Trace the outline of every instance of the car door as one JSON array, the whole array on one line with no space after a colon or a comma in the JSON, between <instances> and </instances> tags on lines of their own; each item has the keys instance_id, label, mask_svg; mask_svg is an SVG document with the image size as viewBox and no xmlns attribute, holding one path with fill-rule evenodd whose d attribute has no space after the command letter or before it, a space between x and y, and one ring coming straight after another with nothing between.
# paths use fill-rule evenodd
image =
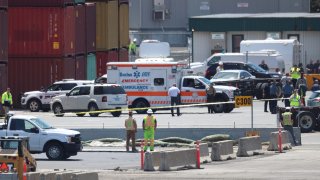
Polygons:
<instances>
[{"instance_id":1,"label":"car door","mask_svg":"<svg viewBox=\"0 0 320 180\"><path fill-rule=\"evenodd\" d=\"M29 137L29 143L31 152L32 151L42 151L40 144L41 134L39 133L39 129L32 123L28 120L24 119L12 118L11 121L8 133L6 134L9 136L24 136ZM35 133L34 129L37 129L37 133Z\"/></svg>"},{"instance_id":2,"label":"car door","mask_svg":"<svg viewBox=\"0 0 320 180\"><path fill-rule=\"evenodd\" d=\"M69 91L78 84L74 83L62 83L60 84L53 84L52 86L48 87L47 91L45 93L42 104L50 104L51 99L55 96L67 93Z\"/></svg>"},{"instance_id":3,"label":"car door","mask_svg":"<svg viewBox=\"0 0 320 180\"><path fill-rule=\"evenodd\" d=\"M90 86L81 86L73 89L66 98L66 104L64 108L64 109L69 110L87 110L88 108L88 103L90 99Z\"/></svg>"},{"instance_id":4,"label":"car door","mask_svg":"<svg viewBox=\"0 0 320 180\"><path fill-rule=\"evenodd\" d=\"M200 103L204 101L205 99L205 94L206 96L205 90L206 86L200 81L197 79L190 77L192 78L183 78L182 82L181 93L181 103L186 104Z\"/></svg>"}]
</instances>

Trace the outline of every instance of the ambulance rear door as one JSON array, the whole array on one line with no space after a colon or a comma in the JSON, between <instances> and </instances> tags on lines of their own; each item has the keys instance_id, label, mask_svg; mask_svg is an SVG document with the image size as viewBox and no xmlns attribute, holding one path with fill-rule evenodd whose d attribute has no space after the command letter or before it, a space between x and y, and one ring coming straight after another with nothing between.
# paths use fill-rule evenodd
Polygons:
<instances>
[{"instance_id":1,"label":"ambulance rear door","mask_svg":"<svg viewBox=\"0 0 320 180\"><path fill-rule=\"evenodd\" d=\"M165 106L169 104L171 102L167 102L169 101L167 93L168 89L167 87L168 85L167 74L167 70L165 69L152 69L151 72L151 76L150 80L152 81L151 84L151 89L153 96L154 94L153 99L150 103L151 106Z\"/></svg>"}]
</instances>

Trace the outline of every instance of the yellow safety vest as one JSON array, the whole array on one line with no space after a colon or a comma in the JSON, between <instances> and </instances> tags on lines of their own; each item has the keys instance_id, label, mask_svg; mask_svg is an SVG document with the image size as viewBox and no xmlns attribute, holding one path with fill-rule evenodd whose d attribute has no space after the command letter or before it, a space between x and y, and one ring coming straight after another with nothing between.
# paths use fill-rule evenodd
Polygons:
<instances>
[{"instance_id":1,"label":"yellow safety vest","mask_svg":"<svg viewBox=\"0 0 320 180\"><path fill-rule=\"evenodd\" d=\"M156 118L155 120L154 116L146 116L144 119L144 125L146 130L153 130L155 126L155 122Z\"/></svg>"},{"instance_id":2,"label":"yellow safety vest","mask_svg":"<svg viewBox=\"0 0 320 180\"><path fill-rule=\"evenodd\" d=\"M290 100L290 106L293 107L299 107L300 105L300 96L299 95L293 96L295 95L291 95Z\"/></svg>"},{"instance_id":3,"label":"yellow safety vest","mask_svg":"<svg viewBox=\"0 0 320 180\"><path fill-rule=\"evenodd\" d=\"M125 121L126 126L126 130L135 130L134 121L135 121L134 118L130 117Z\"/></svg>"},{"instance_id":4,"label":"yellow safety vest","mask_svg":"<svg viewBox=\"0 0 320 180\"><path fill-rule=\"evenodd\" d=\"M5 101L8 101L10 104L11 106L13 102L12 100L12 96L10 92L9 94L7 91L2 94L2 99L1 97L2 101L1 99L2 102L0 103L5 104Z\"/></svg>"},{"instance_id":5,"label":"yellow safety vest","mask_svg":"<svg viewBox=\"0 0 320 180\"><path fill-rule=\"evenodd\" d=\"M291 68L291 77L294 79L299 79L301 75L300 72L300 68Z\"/></svg>"},{"instance_id":6,"label":"yellow safety vest","mask_svg":"<svg viewBox=\"0 0 320 180\"><path fill-rule=\"evenodd\" d=\"M291 120L292 113L290 112L284 112L283 114L282 112L283 120L283 125L288 125L292 126L292 118Z\"/></svg>"}]
</instances>

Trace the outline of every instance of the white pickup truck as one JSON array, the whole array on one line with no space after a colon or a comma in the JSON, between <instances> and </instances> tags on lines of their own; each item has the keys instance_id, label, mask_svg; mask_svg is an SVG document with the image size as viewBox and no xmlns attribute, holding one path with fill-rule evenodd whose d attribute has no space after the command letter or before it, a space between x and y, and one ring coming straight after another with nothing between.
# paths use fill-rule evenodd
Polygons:
<instances>
[{"instance_id":1,"label":"white pickup truck","mask_svg":"<svg viewBox=\"0 0 320 180\"><path fill-rule=\"evenodd\" d=\"M51 126L41 119L33 116L25 115L14 115L9 118L8 124L2 123L0 125L0 137L5 136L25 136L29 137L29 144L31 153L41 153L45 152L47 156L50 160L61 160L69 158L71 156L75 156L82 148L80 132L72 130L63 129L55 128Z\"/></svg>"}]
</instances>

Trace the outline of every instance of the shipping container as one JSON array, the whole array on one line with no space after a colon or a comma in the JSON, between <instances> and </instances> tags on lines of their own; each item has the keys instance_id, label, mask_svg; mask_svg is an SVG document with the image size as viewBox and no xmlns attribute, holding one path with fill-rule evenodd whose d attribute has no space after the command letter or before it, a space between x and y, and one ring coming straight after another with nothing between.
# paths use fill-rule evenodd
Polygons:
<instances>
[{"instance_id":1,"label":"shipping container","mask_svg":"<svg viewBox=\"0 0 320 180\"><path fill-rule=\"evenodd\" d=\"M8 8L9 24L9 57L53 57L72 56L76 54L75 49L75 29L75 10L74 6L69 6L64 8L56 7L45 7L37 8L29 7L25 8L21 7ZM85 37L76 37L80 39Z\"/></svg>"},{"instance_id":2,"label":"shipping container","mask_svg":"<svg viewBox=\"0 0 320 180\"><path fill-rule=\"evenodd\" d=\"M59 6L61 7L69 5L74 5L77 0L9 0L9 6L12 7L54 7Z\"/></svg>"},{"instance_id":3,"label":"shipping container","mask_svg":"<svg viewBox=\"0 0 320 180\"><path fill-rule=\"evenodd\" d=\"M13 95L14 107L20 107L21 93L34 90L38 90L42 87L46 87L50 85L56 81L64 79L75 79L75 61L74 57L54 58L9 58L8 65L8 83Z\"/></svg>"},{"instance_id":4,"label":"shipping container","mask_svg":"<svg viewBox=\"0 0 320 180\"><path fill-rule=\"evenodd\" d=\"M94 80L97 76L97 71L96 67L97 69L96 60L96 55L93 53L89 53L91 54L87 54L86 62L86 66L87 78L89 80Z\"/></svg>"},{"instance_id":5,"label":"shipping container","mask_svg":"<svg viewBox=\"0 0 320 180\"><path fill-rule=\"evenodd\" d=\"M7 10L0 10L0 61L7 61L8 59L8 15Z\"/></svg>"},{"instance_id":6,"label":"shipping container","mask_svg":"<svg viewBox=\"0 0 320 180\"><path fill-rule=\"evenodd\" d=\"M82 55L80 56L76 56L75 61L76 61L75 74L76 72L75 78L79 80L85 80L86 78L86 56Z\"/></svg>"},{"instance_id":7,"label":"shipping container","mask_svg":"<svg viewBox=\"0 0 320 180\"><path fill-rule=\"evenodd\" d=\"M75 33L76 37L75 42L75 51L77 55L84 55L86 51L86 26L85 22L86 18L85 11L85 6L83 5L76 5L75 8Z\"/></svg>"},{"instance_id":8,"label":"shipping container","mask_svg":"<svg viewBox=\"0 0 320 180\"><path fill-rule=\"evenodd\" d=\"M128 53L128 49L122 48L119 50L119 62L128 62L129 60Z\"/></svg>"},{"instance_id":9,"label":"shipping container","mask_svg":"<svg viewBox=\"0 0 320 180\"><path fill-rule=\"evenodd\" d=\"M5 91L8 86L8 69L7 62L1 62L0 60L0 92L1 94ZM4 115L4 112L1 104L3 103L0 103L0 115Z\"/></svg>"},{"instance_id":10,"label":"shipping container","mask_svg":"<svg viewBox=\"0 0 320 180\"><path fill-rule=\"evenodd\" d=\"M118 0L109 0L107 4L108 7L107 11L107 15L108 21L107 19L108 25L107 23L108 32L107 30L108 35L107 36L107 40L108 44L107 49L114 49L119 48L119 8Z\"/></svg>"},{"instance_id":11,"label":"shipping container","mask_svg":"<svg viewBox=\"0 0 320 180\"><path fill-rule=\"evenodd\" d=\"M107 9L108 11L107 3L105 2L97 2L96 5L96 47L97 51L106 51L108 48L107 37L108 31L107 24L108 26Z\"/></svg>"},{"instance_id":12,"label":"shipping container","mask_svg":"<svg viewBox=\"0 0 320 180\"><path fill-rule=\"evenodd\" d=\"M130 42L129 35L129 5L127 1L122 0L120 3L119 12L119 28L120 48L123 47L128 47Z\"/></svg>"},{"instance_id":13,"label":"shipping container","mask_svg":"<svg viewBox=\"0 0 320 180\"><path fill-rule=\"evenodd\" d=\"M119 62L119 51L117 50L112 50L108 51L108 62Z\"/></svg>"},{"instance_id":14,"label":"shipping container","mask_svg":"<svg viewBox=\"0 0 320 180\"><path fill-rule=\"evenodd\" d=\"M8 7L8 0L0 0L0 9L7 9Z\"/></svg>"},{"instance_id":15,"label":"shipping container","mask_svg":"<svg viewBox=\"0 0 320 180\"><path fill-rule=\"evenodd\" d=\"M91 53L96 51L96 7L95 3L87 3L85 4L86 6L86 53Z\"/></svg>"},{"instance_id":16,"label":"shipping container","mask_svg":"<svg viewBox=\"0 0 320 180\"><path fill-rule=\"evenodd\" d=\"M97 77L99 77L107 73L107 68L106 64L111 61L108 61L108 52L106 51L99 51L101 52L96 52L96 65Z\"/></svg>"}]
</instances>

